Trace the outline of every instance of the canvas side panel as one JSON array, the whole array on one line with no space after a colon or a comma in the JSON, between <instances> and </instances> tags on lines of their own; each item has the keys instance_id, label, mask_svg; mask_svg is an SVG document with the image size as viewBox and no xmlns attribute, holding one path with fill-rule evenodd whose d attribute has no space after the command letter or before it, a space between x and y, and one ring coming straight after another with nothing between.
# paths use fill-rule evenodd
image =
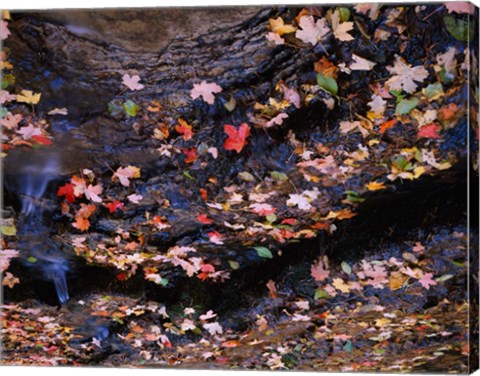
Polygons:
<instances>
[{"instance_id":1,"label":"canvas side panel","mask_svg":"<svg viewBox=\"0 0 480 376\"><path fill-rule=\"evenodd\" d=\"M470 348L469 371L472 373L479 368L479 255L479 156L479 57L479 8L475 7L474 13L470 18L471 37L469 50L470 66L470 78L469 114L470 116L471 130L468 135L469 139L470 156L469 161L469 180L470 187L469 196L469 225L470 239L469 249L470 265L469 282L470 314L469 321Z\"/></svg>"}]
</instances>

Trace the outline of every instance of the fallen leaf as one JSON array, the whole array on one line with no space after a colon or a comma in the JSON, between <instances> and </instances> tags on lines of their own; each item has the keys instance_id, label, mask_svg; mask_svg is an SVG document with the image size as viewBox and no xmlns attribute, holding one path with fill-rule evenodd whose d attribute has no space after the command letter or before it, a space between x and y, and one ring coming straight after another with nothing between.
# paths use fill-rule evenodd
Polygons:
<instances>
[{"instance_id":1,"label":"fallen leaf","mask_svg":"<svg viewBox=\"0 0 480 376\"><path fill-rule=\"evenodd\" d=\"M396 119L393 119L389 120L380 125L379 130L382 134L386 132L386 130L387 130L393 127L397 122L397 120Z\"/></svg>"},{"instance_id":2,"label":"fallen leaf","mask_svg":"<svg viewBox=\"0 0 480 376\"><path fill-rule=\"evenodd\" d=\"M222 92L222 88L215 83L207 83L206 81L203 81L199 84L194 84L193 88L191 91L190 95L193 100L201 96L205 102L213 106L215 99L214 94Z\"/></svg>"},{"instance_id":3,"label":"fallen leaf","mask_svg":"<svg viewBox=\"0 0 480 376\"><path fill-rule=\"evenodd\" d=\"M198 158L197 151L195 147L193 147L189 149L188 148L184 148L182 151L186 157L185 159L185 163L189 164L190 163L194 163Z\"/></svg>"},{"instance_id":4,"label":"fallen leaf","mask_svg":"<svg viewBox=\"0 0 480 376\"><path fill-rule=\"evenodd\" d=\"M441 138L439 134L440 130L442 129L441 126L435 123L434 123L421 127L417 135L418 138L430 138L434 139Z\"/></svg>"},{"instance_id":5,"label":"fallen leaf","mask_svg":"<svg viewBox=\"0 0 480 376\"><path fill-rule=\"evenodd\" d=\"M213 220L209 218L208 217L206 214L199 214L196 219L200 222L204 224L212 224L213 222Z\"/></svg>"},{"instance_id":6,"label":"fallen leaf","mask_svg":"<svg viewBox=\"0 0 480 376\"><path fill-rule=\"evenodd\" d=\"M376 182L375 181L368 183L366 186L367 189L371 191L382 190L387 188L383 182Z\"/></svg>"},{"instance_id":7,"label":"fallen leaf","mask_svg":"<svg viewBox=\"0 0 480 376\"><path fill-rule=\"evenodd\" d=\"M175 127L176 132L177 132L183 135L184 142L190 140L193 136L192 126L191 126L184 120L180 118L179 120L178 118L178 123Z\"/></svg>"},{"instance_id":8,"label":"fallen leaf","mask_svg":"<svg viewBox=\"0 0 480 376\"><path fill-rule=\"evenodd\" d=\"M0 40L5 40L11 34L8 28L8 22L4 21L5 20L0 20Z\"/></svg>"},{"instance_id":9,"label":"fallen leaf","mask_svg":"<svg viewBox=\"0 0 480 376\"><path fill-rule=\"evenodd\" d=\"M336 79L337 73L336 75L337 68L334 64L325 57L322 57L320 60L314 63L314 71L318 73L321 73L324 77Z\"/></svg>"},{"instance_id":10,"label":"fallen leaf","mask_svg":"<svg viewBox=\"0 0 480 376\"><path fill-rule=\"evenodd\" d=\"M279 35L281 35L295 32L296 28L294 25L289 24L285 24L284 20L280 17L279 17L275 19L269 19L269 26L271 31Z\"/></svg>"},{"instance_id":11,"label":"fallen leaf","mask_svg":"<svg viewBox=\"0 0 480 376\"><path fill-rule=\"evenodd\" d=\"M121 209L122 211L124 209L124 205L122 202L118 201L114 201L103 205L108 209L110 213L114 213L117 209Z\"/></svg>"},{"instance_id":12,"label":"fallen leaf","mask_svg":"<svg viewBox=\"0 0 480 376\"><path fill-rule=\"evenodd\" d=\"M372 95L372 100L366 104L372 109L370 110L374 112L375 113L381 115L383 115L385 111L387 102L381 97L375 94Z\"/></svg>"},{"instance_id":13,"label":"fallen leaf","mask_svg":"<svg viewBox=\"0 0 480 376\"><path fill-rule=\"evenodd\" d=\"M285 40L278 34L274 32L269 32L266 36L267 40L274 43L276 45L281 45L285 44Z\"/></svg>"},{"instance_id":14,"label":"fallen leaf","mask_svg":"<svg viewBox=\"0 0 480 376\"><path fill-rule=\"evenodd\" d=\"M349 68L352 70L369 71L377 64L355 54L352 54L352 58L354 62L350 64Z\"/></svg>"},{"instance_id":15,"label":"fallen leaf","mask_svg":"<svg viewBox=\"0 0 480 376\"><path fill-rule=\"evenodd\" d=\"M261 216L267 216L271 214L275 213L276 209L269 204L263 203L254 203L249 206L249 208L253 210L251 211Z\"/></svg>"},{"instance_id":16,"label":"fallen leaf","mask_svg":"<svg viewBox=\"0 0 480 376\"><path fill-rule=\"evenodd\" d=\"M213 322L215 323L205 323L202 325L204 329L208 331L210 334L211 335L221 334L223 333L223 329L219 323L217 322Z\"/></svg>"},{"instance_id":17,"label":"fallen leaf","mask_svg":"<svg viewBox=\"0 0 480 376\"><path fill-rule=\"evenodd\" d=\"M353 29L353 22L340 22L340 13L337 9L332 15L331 17L332 27L335 38L341 41L349 41L354 40L354 37L347 32Z\"/></svg>"},{"instance_id":18,"label":"fallen leaf","mask_svg":"<svg viewBox=\"0 0 480 376\"><path fill-rule=\"evenodd\" d=\"M86 231L89 228L90 224L89 220L80 216L79 216L75 218L75 223L72 224L72 226L82 231Z\"/></svg>"},{"instance_id":19,"label":"fallen leaf","mask_svg":"<svg viewBox=\"0 0 480 376\"><path fill-rule=\"evenodd\" d=\"M60 196L65 196L65 198L69 203L73 203L75 201L74 186L74 185L70 183L66 183L66 184L60 187L59 188L57 192L57 196L62 197Z\"/></svg>"},{"instance_id":20,"label":"fallen leaf","mask_svg":"<svg viewBox=\"0 0 480 376\"><path fill-rule=\"evenodd\" d=\"M422 66L411 67L408 63L407 65L400 56L396 55L394 65L386 69L393 75L386 83L390 90L403 90L410 94L414 93L418 85L416 82L422 83L427 78L429 74L427 70Z\"/></svg>"},{"instance_id":21,"label":"fallen leaf","mask_svg":"<svg viewBox=\"0 0 480 376\"><path fill-rule=\"evenodd\" d=\"M67 115L68 113L68 112L67 108L54 108L48 112L48 115Z\"/></svg>"},{"instance_id":22,"label":"fallen leaf","mask_svg":"<svg viewBox=\"0 0 480 376\"><path fill-rule=\"evenodd\" d=\"M18 125L23 118L24 117L20 114L15 114L15 115L9 112L1 119L0 120L0 124L4 127L11 130L17 128Z\"/></svg>"},{"instance_id":23,"label":"fallen leaf","mask_svg":"<svg viewBox=\"0 0 480 376\"><path fill-rule=\"evenodd\" d=\"M102 202L102 197L101 199L99 195L103 192L103 188L100 184L93 186L91 183L90 185L84 189L84 191L85 197L93 202L97 202L98 203Z\"/></svg>"},{"instance_id":24,"label":"fallen leaf","mask_svg":"<svg viewBox=\"0 0 480 376\"><path fill-rule=\"evenodd\" d=\"M328 27L324 18L320 19L315 22L313 16L301 16L299 23L299 28L296 32L295 36L303 42L312 44L314 46L325 37L328 32L330 31Z\"/></svg>"},{"instance_id":25,"label":"fallen leaf","mask_svg":"<svg viewBox=\"0 0 480 376\"><path fill-rule=\"evenodd\" d=\"M126 167L119 167L112 177L112 181L114 181L118 178L120 182L123 186L127 187L131 184L130 183L129 179L135 178L139 178L140 176L140 169L136 167L130 165Z\"/></svg>"},{"instance_id":26,"label":"fallen leaf","mask_svg":"<svg viewBox=\"0 0 480 376\"><path fill-rule=\"evenodd\" d=\"M42 132L40 128L36 127L31 123L27 126L26 126L19 128L16 132L21 135L24 140L28 140L32 138L34 136L41 136Z\"/></svg>"},{"instance_id":27,"label":"fallen leaf","mask_svg":"<svg viewBox=\"0 0 480 376\"><path fill-rule=\"evenodd\" d=\"M474 4L469 2L456 1L454 2L447 2L446 1L445 6L450 14L454 12L460 14L474 14L475 6Z\"/></svg>"},{"instance_id":28,"label":"fallen leaf","mask_svg":"<svg viewBox=\"0 0 480 376\"><path fill-rule=\"evenodd\" d=\"M131 202L135 204L138 204L143 198L143 196L136 194L132 194L128 196L127 195L127 199Z\"/></svg>"},{"instance_id":29,"label":"fallen leaf","mask_svg":"<svg viewBox=\"0 0 480 376\"><path fill-rule=\"evenodd\" d=\"M9 288L13 288L15 285L20 283L20 280L12 274L10 272L6 272L4 277L2 281L2 285L4 286L8 286Z\"/></svg>"},{"instance_id":30,"label":"fallen leaf","mask_svg":"<svg viewBox=\"0 0 480 376\"><path fill-rule=\"evenodd\" d=\"M122 84L129 88L131 90L140 90L144 88L144 85L143 85L139 83L140 79L139 75L135 75L131 76L127 74L123 74L125 75L122 78Z\"/></svg>"},{"instance_id":31,"label":"fallen leaf","mask_svg":"<svg viewBox=\"0 0 480 376\"><path fill-rule=\"evenodd\" d=\"M319 259L316 263L311 266L311 274L315 281L322 281L328 278L330 274L330 270L326 269L322 259Z\"/></svg>"},{"instance_id":32,"label":"fallen leaf","mask_svg":"<svg viewBox=\"0 0 480 376\"><path fill-rule=\"evenodd\" d=\"M335 278L332 283L333 286L337 289L344 293L349 293L350 291L350 286L343 281L343 279L339 278Z\"/></svg>"},{"instance_id":33,"label":"fallen leaf","mask_svg":"<svg viewBox=\"0 0 480 376\"><path fill-rule=\"evenodd\" d=\"M433 275L432 273L425 273L418 281L422 286L428 290L430 287L436 285L437 283L436 281L432 279Z\"/></svg>"},{"instance_id":34,"label":"fallen leaf","mask_svg":"<svg viewBox=\"0 0 480 376\"><path fill-rule=\"evenodd\" d=\"M224 143L225 150L234 150L239 154L247 143L246 139L250 136L250 127L247 123L242 123L238 129L231 125L226 124L224 127L224 131L228 136Z\"/></svg>"},{"instance_id":35,"label":"fallen leaf","mask_svg":"<svg viewBox=\"0 0 480 376\"><path fill-rule=\"evenodd\" d=\"M38 104L41 98L41 93L35 93L35 95L32 91L28 90L23 90L20 92L22 93L17 95L17 102L31 104Z\"/></svg>"}]
</instances>

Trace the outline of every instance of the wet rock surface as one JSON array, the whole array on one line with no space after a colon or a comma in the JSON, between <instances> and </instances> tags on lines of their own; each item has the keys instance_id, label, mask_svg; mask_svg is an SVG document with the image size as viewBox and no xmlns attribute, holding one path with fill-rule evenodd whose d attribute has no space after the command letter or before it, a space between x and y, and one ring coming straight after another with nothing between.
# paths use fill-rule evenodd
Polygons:
<instances>
[{"instance_id":1,"label":"wet rock surface","mask_svg":"<svg viewBox=\"0 0 480 376\"><path fill-rule=\"evenodd\" d=\"M336 124L353 112L364 111L370 94L365 87L387 77L384 70L339 77L341 98L322 91L307 104L287 107L288 120L273 129L253 128L248 146L241 154L221 151L225 136L223 125L251 122L255 102L264 103L279 93L275 86L281 80L293 88L317 82L312 64L325 54L336 64L351 59L352 53L362 54L380 64L390 65L400 46L414 65L431 60L452 37L436 33L442 22L440 13L409 27L411 32L426 29L425 34L408 41L376 44L364 37L347 45L331 39L313 48L270 46L265 38L269 18L281 16L293 20L300 8L267 9L247 7L232 9L121 11L13 14L12 35L6 42L15 71L16 84L43 93L37 110L43 114L55 107L68 107L68 116L48 116L55 143L49 150L59 160L59 173L48 181L41 202L52 208L45 235L71 266L67 274L71 301L58 309L53 285L27 263L33 254L20 245L22 237L10 240L9 246L24 249L23 260L12 260L9 270L23 282L5 291L7 323L26 319L29 329L9 328L6 352L10 364L24 364L23 355L31 352L29 333L59 338L45 345L52 356L34 355L32 364L71 364L273 369L369 371L435 371L430 364L442 363L441 371L466 372L466 345L467 226L465 213L469 210L464 193L467 183L466 117L442 133L442 140L418 140L415 126L402 122L369 145L366 160L358 156L367 140L360 133L342 134ZM102 184L105 202L122 201L125 207L112 213L100 204L90 219L88 235L71 227L74 210L62 213L56 191L75 174L94 184ZM5 157L6 175L13 183L7 187L6 206L20 212L17 187L25 181L15 173L38 159L43 150L27 153L17 148ZM386 179L394 160L402 152L418 167L426 167L426 173L417 180ZM189 97L193 85L203 80L215 82L224 89L213 105ZM428 148L434 143L437 160L448 161L452 168L439 170L418 161L411 147ZM364 267L361 260L384 269L390 281L373 286L357 275ZM250 194L265 195L276 210L274 219L251 211ZM137 166L142 172L126 188L111 177L120 166ZM315 196L311 212L285 203L291 195L306 191ZM328 255L330 275L325 281L315 281L311 274L312 263ZM120 84L123 73L141 74L144 90L126 92ZM173 129L179 118L185 119L195 130L195 140L183 140ZM427 289L417 281L416 266L441 279ZM303 166L298 149L311 152L327 167ZM469 88L464 80L445 101L462 103ZM199 316L213 310L223 331L213 334L203 325L214 322ZM194 163L187 163L182 151L193 146L204 151ZM120 109L127 99L139 104L138 116L128 116ZM368 191L365 185L379 179L389 184L386 190ZM375 24L358 14L355 19L372 34ZM188 275L200 258L206 269ZM411 250L417 241L426 247L419 256ZM164 139L155 137L164 125L171 134ZM135 206L126 197L136 193L143 197ZM273 258L262 256L255 247L266 247ZM213 146L220 151L217 158L204 150ZM236 104L231 112L224 105L233 97ZM337 106L332 112L324 100L331 99ZM366 201L355 201L347 192L352 191ZM161 281L145 279L148 274L161 276ZM91 169L94 179L84 175L84 168ZM399 270L412 270L410 280ZM337 292L327 291L336 279ZM404 354L392 365L392 355ZM215 230L222 238L211 241ZM162 153L169 147L173 158ZM209 332L201 344L202 330ZM354 271L345 272L344 262ZM402 16L408 20L410 8Z\"/></svg>"}]
</instances>

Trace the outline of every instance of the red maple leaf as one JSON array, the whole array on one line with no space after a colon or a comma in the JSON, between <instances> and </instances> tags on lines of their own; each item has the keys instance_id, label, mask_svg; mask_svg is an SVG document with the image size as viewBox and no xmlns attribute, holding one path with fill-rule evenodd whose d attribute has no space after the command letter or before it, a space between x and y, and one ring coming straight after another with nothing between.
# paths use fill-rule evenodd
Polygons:
<instances>
[{"instance_id":1,"label":"red maple leaf","mask_svg":"<svg viewBox=\"0 0 480 376\"><path fill-rule=\"evenodd\" d=\"M206 214L200 214L199 216L198 214L197 220L202 223L207 225L213 223L213 220L209 218L208 217Z\"/></svg>"},{"instance_id":2,"label":"red maple leaf","mask_svg":"<svg viewBox=\"0 0 480 376\"><path fill-rule=\"evenodd\" d=\"M433 123L431 123L420 128L420 129L417 136L419 138L423 137L426 138L439 138L441 137L438 132L442 129L440 125Z\"/></svg>"},{"instance_id":3,"label":"red maple leaf","mask_svg":"<svg viewBox=\"0 0 480 376\"><path fill-rule=\"evenodd\" d=\"M117 209L119 209L123 210L124 208L124 204L121 202L117 201L113 201L113 202L105 204L103 205L106 207L107 207L110 213L114 213Z\"/></svg>"},{"instance_id":4,"label":"red maple leaf","mask_svg":"<svg viewBox=\"0 0 480 376\"><path fill-rule=\"evenodd\" d=\"M225 150L234 150L239 154L247 143L246 139L250 136L250 126L243 122L237 130L234 126L228 124L224 125L224 131L228 136L224 143Z\"/></svg>"},{"instance_id":5,"label":"red maple leaf","mask_svg":"<svg viewBox=\"0 0 480 376\"><path fill-rule=\"evenodd\" d=\"M62 197L60 196L65 196L65 198L69 203L73 203L75 200L74 189L74 185L70 183L66 183L66 184L60 187L59 188L57 192L57 196Z\"/></svg>"},{"instance_id":6,"label":"red maple leaf","mask_svg":"<svg viewBox=\"0 0 480 376\"><path fill-rule=\"evenodd\" d=\"M185 163L191 163L195 162L198 158L198 156L196 152L196 148L194 147L190 149L183 149L183 152L185 155L186 156Z\"/></svg>"},{"instance_id":7,"label":"red maple leaf","mask_svg":"<svg viewBox=\"0 0 480 376\"><path fill-rule=\"evenodd\" d=\"M31 137L34 140L39 144L46 145L50 145L54 142L48 138L44 136L40 135L35 135Z\"/></svg>"}]
</instances>

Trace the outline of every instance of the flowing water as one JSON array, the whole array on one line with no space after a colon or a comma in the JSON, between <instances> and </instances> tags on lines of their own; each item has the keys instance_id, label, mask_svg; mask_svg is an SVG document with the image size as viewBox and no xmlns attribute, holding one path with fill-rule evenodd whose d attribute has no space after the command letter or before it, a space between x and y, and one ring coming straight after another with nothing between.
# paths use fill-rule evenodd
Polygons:
<instances>
[{"instance_id":1,"label":"flowing water","mask_svg":"<svg viewBox=\"0 0 480 376\"><path fill-rule=\"evenodd\" d=\"M20 201L20 211L18 227L18 231L21 241L21 248L22 258L38 279L42 279L52 282L55 288L58 300L62 304L68 301L69 297L66 275L70 269L68 259L56 243L51 238L51 227L49 221L54 207L45 195L50 183L58 177L59 171L59 164L58 157L55 153L55 149L44 148L35 150L21 150L20 154L13 153L9 158L14 158L14 171L7 171L6 179L9 190L14 192Z\"/></svg>"}]
</instances>

